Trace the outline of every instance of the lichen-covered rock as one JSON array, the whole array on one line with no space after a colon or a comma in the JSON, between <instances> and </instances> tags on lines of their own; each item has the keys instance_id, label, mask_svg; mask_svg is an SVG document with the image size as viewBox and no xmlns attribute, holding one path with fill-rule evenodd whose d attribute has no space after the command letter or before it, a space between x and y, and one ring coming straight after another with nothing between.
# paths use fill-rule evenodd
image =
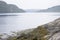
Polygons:
<instances>
[{"instance_id":1,"label":"lichen-covered rock","mask_svg":"<svg viewBox=\"0 0 60 40\"><path fill-rule=\"evenodd\" d=\"M60 40L60 32L56 33L48 40Z\"/></svg>"}]
</instances>

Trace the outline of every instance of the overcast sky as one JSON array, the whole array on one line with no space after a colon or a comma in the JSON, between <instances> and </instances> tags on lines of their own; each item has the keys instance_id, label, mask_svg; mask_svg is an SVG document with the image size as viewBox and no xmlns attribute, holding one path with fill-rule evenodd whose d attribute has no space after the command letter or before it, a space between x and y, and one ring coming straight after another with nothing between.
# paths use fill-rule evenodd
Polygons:
<instances>
[{"instance_id":1,"label":"overcast sky","mask_svg":"<svg viewBox=\"0 0 60 40\"><path fill-rule=\"evenodd\" d=\"M60 5L60 0L3 0L10 4L15 4L19 7L23 9L46 9L46 8L58 5Z\"/></svg>"}]
</instances>

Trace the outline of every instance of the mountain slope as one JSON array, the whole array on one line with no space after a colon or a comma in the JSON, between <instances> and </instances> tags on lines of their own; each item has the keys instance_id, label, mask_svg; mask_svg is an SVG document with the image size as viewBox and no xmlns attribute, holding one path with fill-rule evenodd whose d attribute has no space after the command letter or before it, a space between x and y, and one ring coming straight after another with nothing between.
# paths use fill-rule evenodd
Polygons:
<instances>
[{"instance_id":1,"label":"mountain slope","mask_svg":"<svg viewBox=\"0 0 60 40\"><path fill-rule=\"evenodd\" d=\"M7 4L6 2L2 1L0 1L0 13L18 13L25 12L25 11L19 8L15 5L11 4Z\"/></svg>"},{"instance_id":2,"label":"mountain slope","mask_svg":"<svg viewBox=\"0 0 60 40\"><path fill-rule=\"evenodd\" d=\"M60 12L60 5L56 6L46 9L40 10L37 12Z\"/></svg>"}]
</instances>

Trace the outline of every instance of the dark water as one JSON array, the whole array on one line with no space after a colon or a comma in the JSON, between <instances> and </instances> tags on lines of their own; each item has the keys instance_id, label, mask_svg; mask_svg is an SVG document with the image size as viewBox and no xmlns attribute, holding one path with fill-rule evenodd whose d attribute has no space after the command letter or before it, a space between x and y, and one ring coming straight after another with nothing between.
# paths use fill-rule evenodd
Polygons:
<instances>
[{"instance_id":1,"label":"dark water","mask_svg":"<svg viewBox=\"0 0 60 40\"><path fill-rule=\"evenodd\" d=\"M13 13L15 14L9 13L3 13L5 14L0 14L0 33L9 33L11 31L19 31L32 28L36 28L38 26L49 22L55 20L55 19L60 17L60 13Z\"/></svg>"}]
</instances>

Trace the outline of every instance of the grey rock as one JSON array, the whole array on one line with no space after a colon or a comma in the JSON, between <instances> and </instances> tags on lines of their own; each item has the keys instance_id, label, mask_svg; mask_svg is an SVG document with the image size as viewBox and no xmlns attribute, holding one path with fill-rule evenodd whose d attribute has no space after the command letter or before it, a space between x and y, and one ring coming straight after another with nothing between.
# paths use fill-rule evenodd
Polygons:
<instances>
[{"instance_id":1,"label":"grey rock","mask_svg":"<svg viewBox=\"0 0 60 40\"><path fill-rule=\"evenodd\" d=\"M57 19L51 22L44 25L43 25L49 32L49 36L50 34L49 39L50 40L54 40L56 39L52 39L52 37L55 38L57 39L55 40L60 40L56 38L58 37L60 38L60 34L59 36L60 32L60 18Z\"/></svg>"}]
</instances>

